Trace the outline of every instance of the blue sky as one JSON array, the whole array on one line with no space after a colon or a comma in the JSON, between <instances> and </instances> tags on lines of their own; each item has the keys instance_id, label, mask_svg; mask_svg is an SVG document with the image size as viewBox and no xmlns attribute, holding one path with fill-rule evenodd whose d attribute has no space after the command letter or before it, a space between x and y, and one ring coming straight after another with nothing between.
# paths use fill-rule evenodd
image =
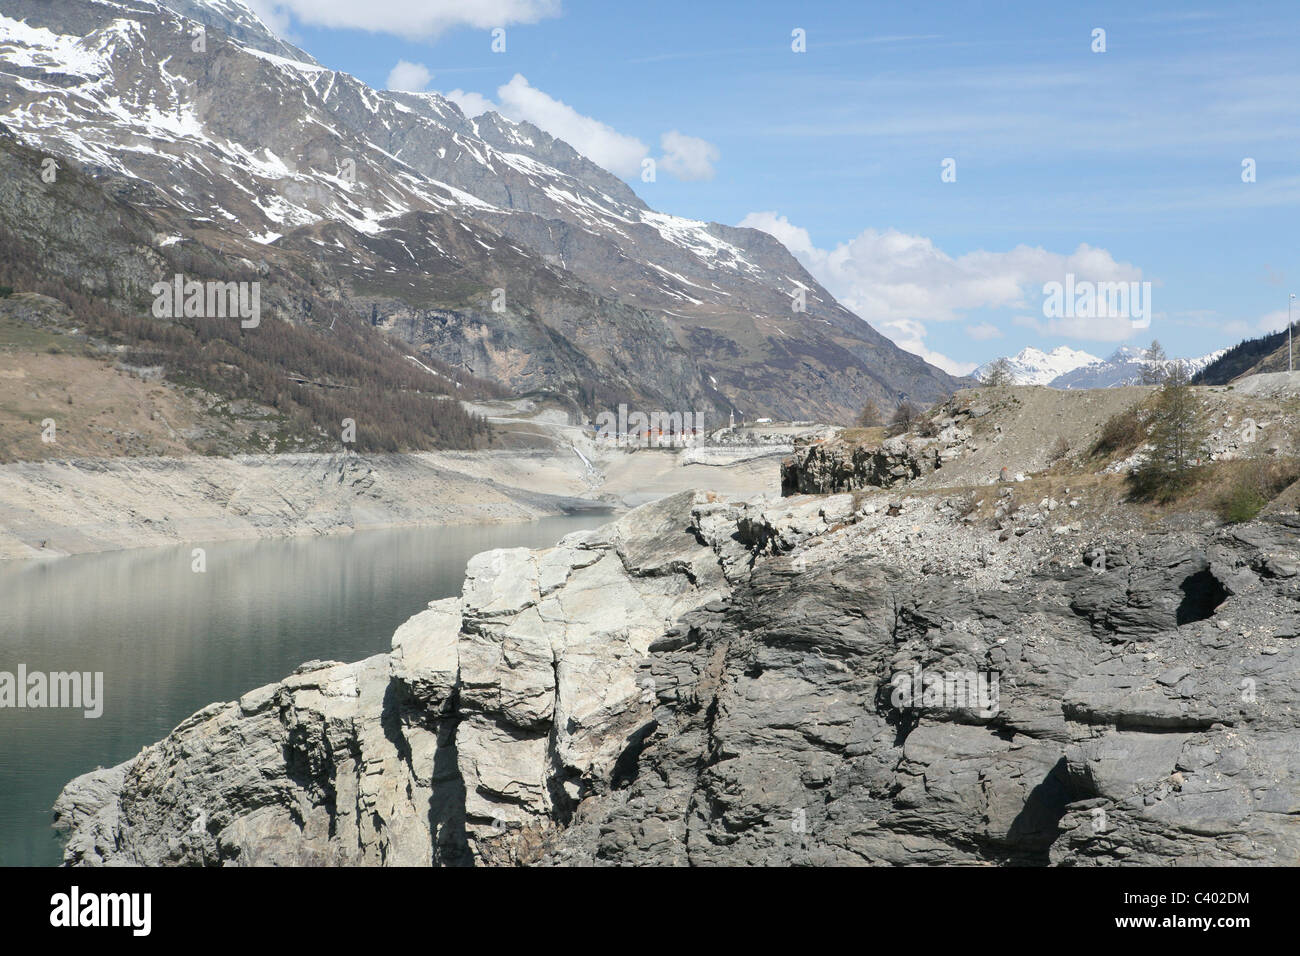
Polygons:
<instances>
[{"instance_id":1,"label":"blue sky","mask_svg":"<svg viewBox=\"0 0 1300 956\"><path fill-rule=\"evenodd\" d=\"M1197 355L1285 325L1287 294L1300 288L1300 11L1296 3L962 3L594 2L583 0L252 0L276 29L329 67L345 70L376 86L423 86L536 122L621 173L654 208L689 217L768 228L843 302L901 344L956 372L1028 345L1046 349L1062 344L1100 354L1158 337L1171 355ZM1081 279L1150 281L1151 327L1136 330L1128 320L1053 320L1044 315L1042 285L1069 272ZM661 161L653 184L637 176L640 154ZM505 52L492 52L491 27L505 28ZM956 182L940 181L943 160L955 159ZM795 28L806 31L806 53L791 50ZM1245 159L1255 160L1255 182L1242 182ZM1093 52L1097 28L1105 30L1105 52Z\"/></svg>"}]
</instances>

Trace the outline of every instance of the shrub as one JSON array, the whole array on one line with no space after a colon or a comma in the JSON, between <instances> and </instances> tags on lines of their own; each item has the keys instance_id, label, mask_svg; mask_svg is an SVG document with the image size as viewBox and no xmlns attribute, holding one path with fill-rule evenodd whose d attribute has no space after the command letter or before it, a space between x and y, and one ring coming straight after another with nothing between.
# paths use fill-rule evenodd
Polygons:
<instances>
[{"instance_id":1,"label":"shrub","mask_svg":"<svg viewBox=\"0 0 1300 956\"><path fill-rule=\"evenodd\" d=\"M1238 523L1252 520L1276 496L1300 478L1300 462L1293 460L1243 462L1216 503L1216 509L1223 522Z\"/></svg>"},{"instance_id":2,"label":"shrub","mask_svg":"<svg viewBox=\"0 0 1300 956\"><path fill-rule=\"evenodd\" d=\"M919 411L911 402L904 400L895 410L890 420L889 434L896 435L909 431L919 415Z\"/></svg>"},{"instance_id":3,"label":"shrub","mask_svg":"<svg viewBox=\"0 0 1300 956\"><path fill-rule=\"evenodd\" d=\"M1258 489L1246 482L1239 482L1231 486L1220 501L1218 510L1221 518L1227 523L1239 523L1251 520L1258 515L1267 502Z\"/></svg>"},{"instance_id":4,"label":"shrub","mask_svg":"<svg viewBox=\"0 0 1300 956\"><path fill-rule=\"evenodd\" d=\"M914 420L913 424L913 428L919 436L927 438L935 437L939 431L939 427L929 418L925 417L921 417Z\"/></svg>"},{"instance_id":5,"label":"shrub","mask_svg":"<svg viewBox=\"0 0 1300 956\"><path fill-rule=\"evenodd\" d=\"M1145 425L1139 404L1118 413L1107 420L1089 453L1094 456L1107 456L1123 451L1130 451L1144 441L1146 437Z\"/></svg>"}]
</instances>

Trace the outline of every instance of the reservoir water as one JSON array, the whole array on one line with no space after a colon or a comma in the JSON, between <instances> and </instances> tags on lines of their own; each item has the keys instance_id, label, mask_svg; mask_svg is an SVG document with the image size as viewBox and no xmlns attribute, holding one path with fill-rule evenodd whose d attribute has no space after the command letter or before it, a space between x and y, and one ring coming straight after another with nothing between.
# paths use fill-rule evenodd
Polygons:
<instances>
[{"instance_id":1,"label":"reservoir water","mask_svg":"<svg viewBox=\"0 0 1300 956\"><path fill-rule=\"evenodd\" d=\"M281 679L301 663L312 659L354 661L387 650L394 629L430 601L459 594L468 557L493 547L550 547L567 533L607 523L611 515L589 513L528 523L369 531L342 536L211 543L204 545L206 572L193 571L192 545L76 556L48 562L0 562L0 672L103 672L103 716L88 720L81 710L0 708L0 865L54 865L61 859L61 845L50 825L52 802L69 779L98 767L116 765L162 737L186 717L210 703L233 700L249 690Z\"/></svg>"}]
</instances>

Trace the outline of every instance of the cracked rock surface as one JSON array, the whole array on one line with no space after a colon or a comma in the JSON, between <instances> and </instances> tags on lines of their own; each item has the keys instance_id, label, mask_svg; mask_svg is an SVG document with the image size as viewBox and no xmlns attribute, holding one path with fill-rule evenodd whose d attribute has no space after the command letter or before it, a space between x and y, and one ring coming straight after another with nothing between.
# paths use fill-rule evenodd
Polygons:
<instances>
[{"instance_id":1,"label":"cracked rock surface","mask_svg":"<svg viewBox=\"0 0 1300 956\"><path fill-rule=\"evenodd\" d=\"M1002 543L945 511L908 505L856 510L850 495L740 504L689 491L641 508L598 530L570 535L552 549L489 551L470 560L461 597L435 602L396 631L391 653L352 664L311 662L280 683L204 709L129 762L73 780L55 806L71 864L935 864L1120 865L1300 863L1300 751L1297 742L1300 515L1280 514L1228 529L1150 533L1112 541L1113 529L1085 527L1078 536L1030 535ZM937 696L898 702L898 674L943 674ZM953 693L952 675L996 675L993 701ZM970 560L973 537L982 534L1000 558ZM1104 568L1087 556L1105 548Z\"/></svg>"}]
</instances>

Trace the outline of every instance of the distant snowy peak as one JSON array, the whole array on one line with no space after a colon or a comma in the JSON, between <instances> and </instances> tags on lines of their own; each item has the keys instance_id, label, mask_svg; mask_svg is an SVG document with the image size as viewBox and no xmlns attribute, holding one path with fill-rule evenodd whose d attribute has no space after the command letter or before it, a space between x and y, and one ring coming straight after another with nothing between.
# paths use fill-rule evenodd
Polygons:
<instances>
[{"instance_id":1,"label":"distant snowy peak","mask_svg":"<svg viewBox=\"0 0 1300 956\"><path fill-rule=\"evenodd\" d=\"M1086 352L1061 345L1048 353L1029 346L1009 359L1014 383L1024 385L1048 385L1062 375L1092 364L1101 363L1101 359ZM992 361L976 370L976 377L983 378L992 366Z\"/></svg>"},{"instance_id":2,"label":"distant snowy peak","mask_svg":"<svg viewBox=\"0 0 1300 956\"><path fill-rule=\"evenodd\" d=\"M1007 359L1010 364L1014 383L1022 385L1042 385L1062 389L1078 389L1116 387L1142 383L1142 370L1145 363L1145 349L1126 345L1118 348L1104 360L1083 351L1060 346L1049 352L1030 347ZM1166 359L1161 364L1166 368L1181 360L1191 376L1224 354L1224 350L1218 350L1204 356L1186 359ZM992 361L978 368L974 376L982 379L993 366Z\"/></svg>"},{"instance_id":3,"label":"distant snowy peak","mask_svg":"<svg viewBox=\"0 0 1300 956\"><path fill-rule=\"evenodd\" d=\"M1066 389L1079 389L1113 387L1142 384L1142 375L1144 367L1149 364L1145 359L1145 349L1129 346L1121 346L1103 362L1083 367L1064 374L1049 383L1050 387ZM1181 359L1166 359L1159 363L1167 369L1181 360L1189 375L1193 375L1223 354L1225 350L1217 350L1204 356Z\"/></svg>"},{"instance_id":4,"label":"distant snowy peak","mask_svg":"<svg viewBox=\"0 0 1300 956\"><path fill-rule=\"evenodd\" d=\"M1082 351L1061 346L1047 353L1031 347L1008 359L1015 384L1042 385L1062 389L1081 389L1115 387L1142 384L1142 372L1145 365L1145 349L1132 346L1120 346L1105 361ZM1181 360L1191 376L1224 354L1224 350L1218 350L1200 357L1184 359L1166 359L1159 364L1167 368ZM976 376L982 378L992 366L992 362L978 368Z\"/></svg>"}]
</instances>

